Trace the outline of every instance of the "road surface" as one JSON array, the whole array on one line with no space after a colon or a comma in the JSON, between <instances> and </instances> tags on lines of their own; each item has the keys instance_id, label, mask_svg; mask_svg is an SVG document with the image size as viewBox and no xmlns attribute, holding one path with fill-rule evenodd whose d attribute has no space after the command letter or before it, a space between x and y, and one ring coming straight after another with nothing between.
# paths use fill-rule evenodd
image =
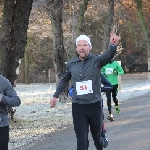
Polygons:
<instances>
[{"instance_id":1,"label":"road surface","mask_svg":"<svg viewBox=\"0 0 150 150\"><path fill-rule=\"evenodd\" d=\"M109 140L109 146L105 149L108 150L150 150L150 93L147 93L146 95L122 102L120 105L121 112L117 115L115 115L115 110L113 107L113 112L115 121L111 122L106 119L108 114L107 110L104 110L105 118L105 124L107 132L106 134ZM46 136L44 138L33 145L27 148L24 149L29 150L76 150L76 139L75 134L73 129L73 125L59 131ZM89 138L90 142L89 150L97 150L94 146L91 134L89 134Z\"/></svg>"}]
</instances>

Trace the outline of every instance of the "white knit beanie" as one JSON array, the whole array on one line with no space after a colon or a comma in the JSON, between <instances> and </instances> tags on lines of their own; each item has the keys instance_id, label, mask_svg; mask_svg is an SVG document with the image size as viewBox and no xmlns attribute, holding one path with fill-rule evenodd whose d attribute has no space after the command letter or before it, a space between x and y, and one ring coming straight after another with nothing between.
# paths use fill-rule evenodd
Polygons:
<instances>
[{"instance_id":1,"label":"white knit beanie","mask_svg":"<svg viewBox=\"0 0 150 150\"><path fill-rule=\"evenodd\" d=\"M90 38L85 35L80 35L80 36L76 38L76 44L77 46L77 42L81 40L83 40L87 41L90 46L92 47L91 43Z\"/></svg>"}]
</instances>

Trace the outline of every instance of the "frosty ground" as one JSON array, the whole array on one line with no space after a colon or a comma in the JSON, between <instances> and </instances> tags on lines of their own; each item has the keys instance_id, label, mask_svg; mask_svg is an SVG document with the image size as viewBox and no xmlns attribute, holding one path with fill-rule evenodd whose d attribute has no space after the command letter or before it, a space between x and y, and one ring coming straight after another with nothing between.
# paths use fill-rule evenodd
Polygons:
<instances>
[{"instance_id":1,"label":"frosty ground","mask_svg":"<svg viewBox=\"0 0 150 150\"><path fill-rule=\"evenodd\" d=\"M56 86L55 82L51 84L33 84L27 85L21 84L17 84L17 86L15 89L20 97L22 102L20 106L15 108L16 112L14 118L15 119L11 121L10 128L10 137L9 150L15 150L20 149L18 150L24 149L25 146L30 144L34 144L38 139L42 138L45 134L49 134L55 131L68 125L72 124L71 107L71 102L65 103L58 102L56 108L50 108L49 102L52 97L56 87ZM130 99L137 96L146 94L146 93L150 92L150 80L147 79L147 74L136 74L128 75L130 74L126 75L123 75L122 78L121 85L121 89L118 94L118 98L120 103L123 101ZM104 101L104 107L107 108L106 105L106 99L105 95L103 95Z\"/></svg>"}]
</instances>

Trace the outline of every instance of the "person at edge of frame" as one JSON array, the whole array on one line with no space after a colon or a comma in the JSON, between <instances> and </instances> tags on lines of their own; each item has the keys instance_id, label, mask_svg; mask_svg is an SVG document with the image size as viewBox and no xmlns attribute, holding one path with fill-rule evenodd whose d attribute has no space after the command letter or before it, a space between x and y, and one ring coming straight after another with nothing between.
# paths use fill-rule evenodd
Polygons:
<instances>
[{"instance_id":1,"label":"person at edge of frame","mask_svg":"<svg viewBox=\"0 0 150 150\"><path fill-rule=\"evenodd\" d=\"M110 62L104 66L103 66L101 70L102 72L102 74L104 74L106 78L111 84L113 87L113 89L109 91L106 92L107 102L108 110L109 114L107 118L107 119L111 121L115 120L113 118L111 102L111 95L115 104L116 114L119 114L120 110L118 101L117 97L118 89L118 75L120 75L124 74L124 71L120 64L116 61L115 62L113 57Z\"/></svg>"},{"instance_id":2,"label":"person at edge of frame","mask_svg":"<svg viewBox=\"0 0 150 150\"><path fill-rule=\"evenodd\" d=\"M74 90L72 101L72 112L74 128L76 134L77 142L77 150L88 150L89 145L88 138L89 124L94 143L94 144L97 150L103 150L103 139L101 134L102 130L102 128L103 116L102 101L100 89L100 83L98 82L100 79L100 75L99 70L105 65L114 57L120 38L114 33L113 29L110 34L110 47L108 51L101 55L94 55L90 53L92 47L91 43L90 38L85 35L81 35L76 38L76 49L77 55L76 57L69 60L66 65L66 70L59 83L54 94L52 99L50 101L50 105L51 107L55 107L58 100L59 96L61 93L67 86L70 80L72 79Z\"/></svg>"},{"instance_id":3,"label":"person at edge of frame","mask_svg":"<svg viewBox=\"0 0 150 150\"><path fill-rule=\"evenodd\" d=\"M7 108L10 107L15 107L20 105L21 103L20 99L8 79L7 79L1 75L0 76L0 150L8 150L9 136L9 118Z\"/></svg>"}]
</instances>

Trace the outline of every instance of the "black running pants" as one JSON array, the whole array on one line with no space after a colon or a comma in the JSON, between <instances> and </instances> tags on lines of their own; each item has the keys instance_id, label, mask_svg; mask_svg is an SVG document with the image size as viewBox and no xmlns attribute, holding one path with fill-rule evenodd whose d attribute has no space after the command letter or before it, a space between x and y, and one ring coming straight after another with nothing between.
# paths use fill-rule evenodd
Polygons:
<instances>
[{"instance_id":1,"label":"black running pants","mask_svg":"<svg viewBox=\"0 0 150 150\"><path fill-rule=\"evenodd\" d=\"M9 134L9 126L3 126L5 127L0 127L0 150L8 150Z\"/></svg>"},{"instance_id":2,"label":"black running pants","mask_svg":"<svg viewBox=\"0 0 150 150\"><path fill-rule=\"evenodd\" d=\"M101 100L100 102L98 102L90 104L79 104L73 103L72 106L72 114L73 118L74 128L76 134L77 142L77 150L88 150L89 143L88 140L89 124L90 126L91 133L94 141L95 146L97 150L103 150L103 139L101 134L102 130L103 114L102 104Z\"/></svg>"},{"instance_id":3,"label":"black running pants","mask_svg":"<svg viewBox=\"0 0 150 150\"><path fill-rule=\"evenodd\" d=\"M109 114L113 113L111 111L111 95L116 106L118 106L118 101L116 97L118 92L118 84L114 85L113 84L113 89L109 91L106 92L107 102L108 110Z\"/></svg>"}]
</instances>

